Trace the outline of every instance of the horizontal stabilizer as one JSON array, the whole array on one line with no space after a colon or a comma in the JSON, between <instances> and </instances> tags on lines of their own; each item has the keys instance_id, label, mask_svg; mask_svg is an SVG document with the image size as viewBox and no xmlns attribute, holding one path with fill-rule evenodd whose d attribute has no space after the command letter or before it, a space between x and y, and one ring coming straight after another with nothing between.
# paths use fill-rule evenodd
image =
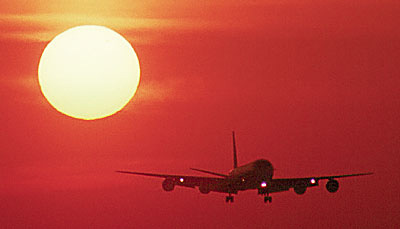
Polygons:
<instances>
[{"instance_id":1,"label":"horizontal stabilizer","mask_svg":"<svg viewBox=\"0 0 400 229\"><path fill-rule=\"evenodd\" d=\"M225 178L229 176L227 175L218 173L204 170L200 169L193 168L189 168L192 170L205 173L218 176L222 177L226 177Z\"/></svg>"}]
</instances>

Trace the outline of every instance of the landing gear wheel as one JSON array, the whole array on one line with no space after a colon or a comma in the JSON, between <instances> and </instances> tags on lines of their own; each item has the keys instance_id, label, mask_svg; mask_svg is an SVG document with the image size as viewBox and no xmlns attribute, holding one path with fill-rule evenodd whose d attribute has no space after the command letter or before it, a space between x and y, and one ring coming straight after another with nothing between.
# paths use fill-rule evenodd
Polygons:
<instances>
[{"instance_id":1,"label":"landing gear wheel","mask_svg":"<svg viewBox=\"0 0 400 229\"><path fill-rule=\"evenodd\" d=\"M272 197L268 196L265 196L264 199L264 203L270 202L271 204L272 200Z\"/></svg>"},{"instance_id":2,"label":"landing gear wheel","mask_svg":"<svg viewBox=\"0 0 400 229\"><path fill-rule=\"evenodd\" d=\"M226 199L226 203L230 202L233 203L234 201L234 197L232 196L227 196Z\"/></svg>"}]
</instances>

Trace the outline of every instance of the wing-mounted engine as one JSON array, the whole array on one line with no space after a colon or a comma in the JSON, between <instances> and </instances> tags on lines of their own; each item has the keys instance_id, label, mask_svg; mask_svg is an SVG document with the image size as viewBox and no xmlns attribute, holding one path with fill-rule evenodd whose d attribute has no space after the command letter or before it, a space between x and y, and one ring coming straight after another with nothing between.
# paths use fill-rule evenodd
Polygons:
<instances>
[{"instance_id":1,"label":"wing-mounted engine","mask_svg":"<svg viewBox=\"0 0 400 229\"><path fill-rule=\"evenodd\" d=\"M331 193L334 193L338 191L339 187L339 182L333 179L332 179L328 181L326 185L326 189Z\"/></svg>"},{"instance_id":2,"label":"wing-mounted engine","mask_svg":"<svg viewBox=\"0 0 400 229\"><path fill-rule=\"evenodd\" d=\"M307 188L307 183L303 181L300 181L296 182L296 183L294 187L294 190L296 194L301 195L305 193Z\"/></svg>"},{"instance_id":3,"label":"wing-mounted engine","mask_svg":"<svg viewBox=\"0 0 400 229\"><path fill-rule=\"evenodd\" d=\"M211 189L210 191L210 186L207 184L201 184L199 187L199 189L200 193L205 194L206 194L210 193Z\"/></svg>"},{"instance_id":4,"label":"wing-mounted engine","mask_svg":"<svg viewBox=\"0 0 400 229\"><path fill-rule=\"evenodd\" d=\"M174 188L175 184L174 180L170 179L166 178L168 179L165 179L162 183L162 188L166 191L172 191Z\"/></svg>"}]
</instances>

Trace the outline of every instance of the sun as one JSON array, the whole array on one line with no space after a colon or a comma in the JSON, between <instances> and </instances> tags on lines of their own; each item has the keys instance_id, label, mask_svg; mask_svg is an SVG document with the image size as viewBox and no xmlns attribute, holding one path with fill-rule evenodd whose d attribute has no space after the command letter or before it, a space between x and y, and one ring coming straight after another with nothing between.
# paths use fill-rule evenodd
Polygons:
<instances>
[{"instance_id":1,"label":"sun","mask_svg":"<svg viewBox=\"0 0 400 229\"><path fill-rule=\"evenodd\" d=\"M103 118L114 114L122 109L131 99L134 95L138 86L140 78L140 69L138 57L131 45L126 39L116 32L104 26L87 25L72 28L65 31L58 35L46 46L40 59L38 70L38 78L42 93L51 105L60 112L69 116L79 119L90 120Z\"/></svg>"}]
</instances>

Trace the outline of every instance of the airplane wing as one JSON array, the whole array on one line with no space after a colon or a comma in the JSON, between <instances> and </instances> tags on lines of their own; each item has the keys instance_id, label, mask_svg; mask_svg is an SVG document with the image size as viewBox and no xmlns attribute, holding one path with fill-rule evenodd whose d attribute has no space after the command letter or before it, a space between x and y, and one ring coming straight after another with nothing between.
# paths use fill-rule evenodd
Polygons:
<instances>
[{"instance_id":1,"label":"airplane wing","mask_svg":"<svg viewBox=\"0 0 400 229\"><path fill-rule=\"evenodd\" d=\"M286 178L272 179L270 186L270 192L277 192L286 191L290 189L291 188L300 187L304 188L318 186L319 184L319 180L333 180L338 178L342 178L360 176L370 175L374 173L358 173L356 174L337 175L331 176L317 176L313 177L297 178ZM338 182L336 185L338 186Z\"/></svg>"},{"instance_id":2,"label":"airplane wing","mask_svg":"<svg viewBox=\"0 0 400 229\"><path fill-rule=\"evenodd\" d=\"M207 187L207 189L203 189L206 191L227 192L228 184L225 178L206 177L194 176L178 175L164 174L148 173L128 171L115 171L121 173L153 177L164 178L165 180L163 183L164 190L171 191L167 189L169 188L164 186L168 183L171 185L172 191L174 185L193 188L202 186L203 187Z\"/></svg>"}]
</instances>

